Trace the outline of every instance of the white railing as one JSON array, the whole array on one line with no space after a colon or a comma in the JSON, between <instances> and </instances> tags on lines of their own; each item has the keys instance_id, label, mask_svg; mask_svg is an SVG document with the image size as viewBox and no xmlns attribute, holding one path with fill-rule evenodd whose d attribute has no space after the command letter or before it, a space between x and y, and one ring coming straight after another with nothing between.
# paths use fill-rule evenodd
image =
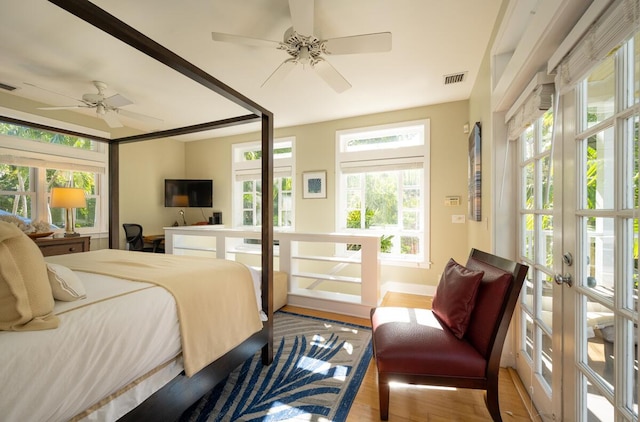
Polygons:
<instances>
[{"instance_id":1,"label":"white railing","mask_svg":"<svg viewBox=\"0 0 640 422\"><path fill-rule=\"evenodd\" d=\"M274 269L288 274L288 304L303 307L368 318L370 309L378 305L380 298L380 237L375 235L328 234L312 233L274 232ZM260 266L260 231L232 229L226 229L219 226L182 226L165 228L165 252L180 255L198 255L234 260L256 267Z\"/></svg>"}]
</instances>

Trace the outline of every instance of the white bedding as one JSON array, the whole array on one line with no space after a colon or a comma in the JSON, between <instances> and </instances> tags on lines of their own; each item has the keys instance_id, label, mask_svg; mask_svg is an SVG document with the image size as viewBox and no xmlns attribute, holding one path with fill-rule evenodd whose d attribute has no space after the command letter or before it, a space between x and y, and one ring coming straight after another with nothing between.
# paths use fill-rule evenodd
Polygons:
<instances>
[{"instance_id":1,"label":"white bedding","mask_svg":"<svg viewBox=\"0 0 640 422\"><path fill-rule=\"evenodd\" d=\"M55 311L60 316L60 327L54 330L22 332L0 331L0 412L2 421L62 421L67 420L155 368L175 358L180 353L181 345L175 302L171 294L162 288L145 283L120 280L107 276L77 272L86 287L87 298L73 302L56 302ZM179 364L169 369L174 376L183 370ZM97 302L89 307L84 306L89 302ZM111 414L108 419L122 416Z\"/></svg>"}]
</instances>

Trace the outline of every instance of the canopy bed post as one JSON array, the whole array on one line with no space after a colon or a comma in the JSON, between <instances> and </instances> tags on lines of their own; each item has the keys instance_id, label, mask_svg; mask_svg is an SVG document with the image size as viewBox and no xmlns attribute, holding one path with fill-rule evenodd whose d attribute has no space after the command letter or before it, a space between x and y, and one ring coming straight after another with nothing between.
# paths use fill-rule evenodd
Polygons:
<instances>
[{"instance_id":1,"label":"canopy bed post","mask_svg":"<svg viewBox=\"0 0 640 422\"><path fill-rule=\"evenodd\" d=\"M109 196L109 214L108 218L109 238L109 249L119 249L119 183L119 143L113 142L108 144L109 152L109 176L108 180Z\"/></svg>"},{"instance_id":2,"label":"canopy bed post","mask_svg":"<svg viewBox=\"0 0 640 422\"><path fill-rule=\"evenodd\" d=\"M273 224L270 224L273 220L273 116L270 112L262 114L262 137L261 141L262 147L262 208L261 212L262 224L262 236L261 240L262 248L262 291L268 294L263 294L262 301L263 309L267 310L268 321L264 324L268 334L268 339L273 337L273 228ZM262 360L265 365L270 364L273 360L273 342L269 341L262 349Z\"/></svg>"}]
</instances>

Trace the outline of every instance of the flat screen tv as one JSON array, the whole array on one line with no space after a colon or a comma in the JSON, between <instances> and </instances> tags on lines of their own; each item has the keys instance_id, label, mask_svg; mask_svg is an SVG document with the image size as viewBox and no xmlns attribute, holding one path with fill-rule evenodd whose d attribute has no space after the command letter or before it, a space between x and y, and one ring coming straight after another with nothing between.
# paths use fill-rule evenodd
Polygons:
<instances>
[{"instance_id":1,"label":"flat screen tv","mask_svg":"<svg viewBox=\"0 0 640 422\"><path fill-rule=\"evenodd\" d=\"M213 184L212 180L200 179L165 179L165 197L165 207L190 207L211 208L213 205Z\"/></svg>"}]
</instances>

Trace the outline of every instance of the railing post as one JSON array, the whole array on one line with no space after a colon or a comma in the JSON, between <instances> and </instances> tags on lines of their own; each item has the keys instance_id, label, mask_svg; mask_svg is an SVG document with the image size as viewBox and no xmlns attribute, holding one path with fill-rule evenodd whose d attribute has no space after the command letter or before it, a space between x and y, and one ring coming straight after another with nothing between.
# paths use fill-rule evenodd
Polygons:
<instances>
[{"instance_id":1,"label":"railing post","mask_svg":"<svg viewBox=\"0 0 640 422\"><path fill-rule=\"evenodd\" d=\"M380 261L379 257L380 245L380 237L366 239L362 242L361 255L361 276L362 280L361 291L361 304L373 307L377 306L380 294Z\"/></svg>"},{"instance_id":2,"label":"railing post","mask_svg":"<svg viewBox=\"0 0 640 422\"><path fill-rule=\"evenodd\" d=\"M283 272L287 274L287 295L292 289L292 279L291 275L294 271L293 267L294 265L292 258L292 239L288 236L279 237L279 271Z\"/></svg>"},{"instance_id":3,"label":"railing post","mask_svg":"<svg viewBox=\"0 0 640 422\"><path fill-rule=\"evenodd\" d=\"M216 258L221 259L226 259L226 236L220 235L222 234L217 234L216 237Z\"/></svg>"}]
</instances>

